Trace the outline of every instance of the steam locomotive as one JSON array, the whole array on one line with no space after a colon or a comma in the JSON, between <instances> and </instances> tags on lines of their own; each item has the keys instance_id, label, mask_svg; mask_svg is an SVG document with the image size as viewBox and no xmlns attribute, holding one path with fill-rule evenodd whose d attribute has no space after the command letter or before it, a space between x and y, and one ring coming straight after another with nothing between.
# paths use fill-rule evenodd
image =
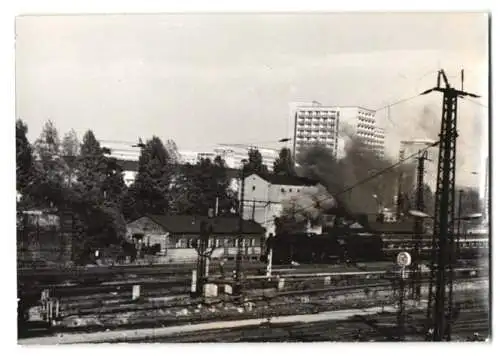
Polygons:
<instances>
[{"instance_id":1,"label":"steam locomotive","mask_svg":"<svg viewBox=\"0 0 500 358\"><path fill-rule=\"evenodd\" d=\"M413 235L393 233L361 232L341 232L333 230L325 234L281 234L269 240L267 250L272 246L273 254L272 258L273 264L284 265L296 262L303 264L327 264L389 261L394 261L398 253L402 251L414 252L416 240ZM469 233L466 235L462 235L456 244L457 260L477 261L489 256L489 238L487 233ZM425 234L420 242L420 259L424 261L430 259L432 246L432 234Z\"/></svg>"}]
</instances>

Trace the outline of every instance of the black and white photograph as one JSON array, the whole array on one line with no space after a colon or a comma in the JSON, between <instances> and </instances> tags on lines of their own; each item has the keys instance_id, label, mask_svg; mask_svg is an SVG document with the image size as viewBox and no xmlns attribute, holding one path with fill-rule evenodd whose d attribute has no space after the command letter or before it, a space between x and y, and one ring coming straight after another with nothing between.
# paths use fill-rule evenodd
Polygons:
<instances>
[{"instance_id":1,"label":"black and white photograph","mask_svg":"<svg viewBox=\"0 0 500 358\"><path fill-rule=\"evenodd\" d=\"M3 118L15 123L17 344L22 346L129 343L454 342L490 342L492 338L490 203L490 14L486 12L326 12L322 12L19 14L15 19L15 118Z\"/></svg>"}]
</instances>

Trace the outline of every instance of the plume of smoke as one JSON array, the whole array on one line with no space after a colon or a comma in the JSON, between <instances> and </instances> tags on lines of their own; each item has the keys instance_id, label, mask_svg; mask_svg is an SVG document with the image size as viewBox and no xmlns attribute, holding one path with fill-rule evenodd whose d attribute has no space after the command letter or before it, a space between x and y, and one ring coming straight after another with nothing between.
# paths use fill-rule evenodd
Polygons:
<instances>
[{"instance_id":1,"label":"plume of smoke","mask_svg":"<svg viewBox=\"0 0 500 358\"><path fill-rule=\"evenodd\" d=\"M399 166L391 170L387 170L394 162L385 158L380 158L365 145L362 140L354 135L352 128L345 126L342 131L343 148L339 148L343 155L335 159L331 150L319 144L304 148L300 151L297 160L299 166L298 170L301 175L320 180L325 184L329 192L335 195L341 193L336 197L337 205L354 213L377 213L380 205L389 208L394 202L394 198L397 193L400 184L402 193L409 197L414 185L415 167L414 163ZM359 185L358 183L370 177L374 178ZM386 170L382 175L375 175L382 170Z\"/></svg>"},{"instance_id":2,"label":"plume of smoke","mask_svg":"<svg viewBox=\"0 0 500 358\"><path fill-rule=\"evenodd\" d=\"M282 202L283 208L282 217L285 217L296 222L304 222L309 221L312 223L318 223L322 213L336 205L335 199L333 197L325 188L316 186L317 187L312 187L306 188L301 192L287 199Z\"/></svg>"}]
</instances>

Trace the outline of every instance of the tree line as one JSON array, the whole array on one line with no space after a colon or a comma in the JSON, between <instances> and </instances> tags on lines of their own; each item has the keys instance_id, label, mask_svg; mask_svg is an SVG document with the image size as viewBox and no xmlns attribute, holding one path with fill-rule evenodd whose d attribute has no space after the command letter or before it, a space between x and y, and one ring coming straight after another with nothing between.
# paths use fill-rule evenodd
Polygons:
<instances>
[{"instance_id":1,"label":"tree line","mask_svg":"<svg viewBox=\"0 0 500 358\"><path fill-rule=\"evenodd\" d=\"M16 189L21 198L18 202L18 211L33 209L58 212L68 211L74 215L74 230L81 238L78 251L82 256L96 248L124 243L126 231L126 223L145 214L174 214L207 215L210 209L218 208L218 215L226 216L237 215L238 207L238 194L231 187L226 164L220 155L213 160L203 159L192 165L179 163L179 155L175 141L169 140L164 143L155 135L141 146L136 179L129 187L125 185L122 168L119 161L111 156L110 149L101 146L91 129L84 133L81 142L73 129L60 138L59 133L53 122L47 121L38 137L32 145L27 138L28 126L21 120L16 120ZM268 169L262 162L262 156L258 150L251 149L244 169L246 174L255 173L267 173ZM274 166L274 173L292 174L290 151L284 148Z\"/></svg>"}]
</instances>

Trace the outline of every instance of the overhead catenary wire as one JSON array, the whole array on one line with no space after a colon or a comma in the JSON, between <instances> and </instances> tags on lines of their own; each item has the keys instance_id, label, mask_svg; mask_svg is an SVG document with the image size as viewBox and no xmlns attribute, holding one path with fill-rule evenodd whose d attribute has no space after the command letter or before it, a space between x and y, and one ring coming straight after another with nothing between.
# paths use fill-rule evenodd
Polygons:
<instances>
[{"instance_id":1,"label":"overhead catenary wire","mask_svg":"<svg viewBox=\"0 0 500 358\"><path fill-rule=\"evenodd\" d=\"M462 97L462 99L464 99L472 103L487 109L489 108L489 106L481 103L472 99L471 99L467 97Z\"/></svg>"},{"instance_id":2,"label":"overhead catenary wire","mask_svg":"<svg viewBox=\"0 0 500 358\"><path fill-rule=\"evenodd\" d=\"M409 160L418 156L419 152L410 155L387 167L371 175L340 191L334 194L328 195L324 198L313 204L296 210L300 212L303 212L318 205L320 203L329 200L333 197L334 199L343 194L348 192L361 185L401 165ZM424 151L439 144L440 142L439 140L431 144L430 144L423 149ZM263 221L262 225L272 223L275 219Z\"/></svg>"}]
</instances>

